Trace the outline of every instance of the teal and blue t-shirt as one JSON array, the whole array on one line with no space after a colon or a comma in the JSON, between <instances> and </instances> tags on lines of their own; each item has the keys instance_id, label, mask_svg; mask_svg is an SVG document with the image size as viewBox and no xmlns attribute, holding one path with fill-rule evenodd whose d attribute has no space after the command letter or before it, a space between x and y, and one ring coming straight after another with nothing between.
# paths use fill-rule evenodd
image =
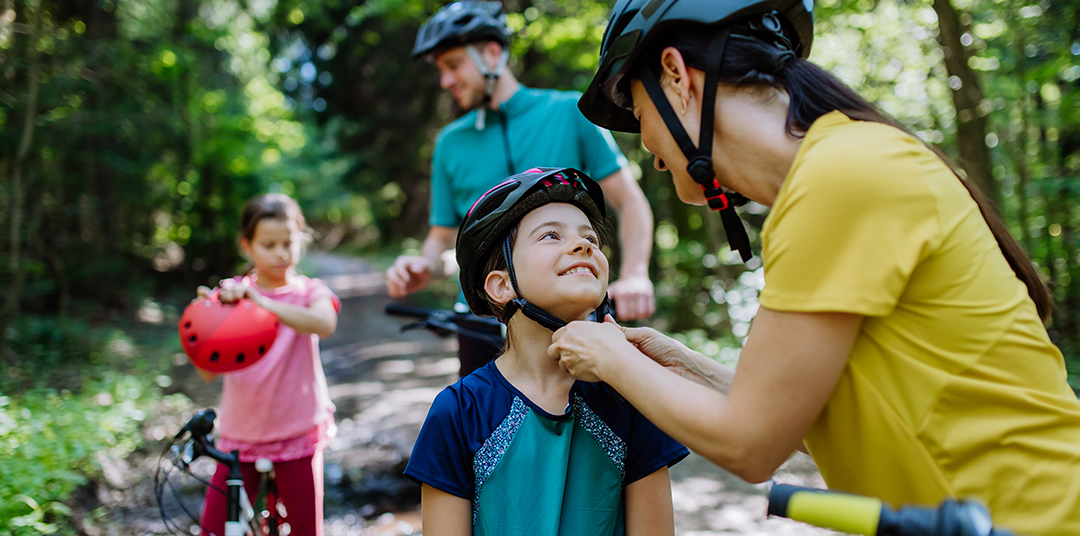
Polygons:
<instances>
[{"instance_id":1,"label":"teal and blue t-shirt","mask_svg":"<svg viewBox=\"0 0 1080 536\"><path fill-rule=\"evenodd\" d=\"M624 487L666 466L674 465L688 454L688 450L658 429L606 384L576 382L570 392L570 402L564 415L551 415L535 405L504 378L492 362L443 390L435 399L412 452L405 474L415 481L473 501L473 535L501 535L597 536L625 534L623 494Z\"/></svg>"},{"instance_id":2,"label":"teal and blue t-shirt","mask_svg":"<svg viewBox=\"0 0 1080 536\"><path fill-rule=\"evenodd\" d=\"M509 176L536 167L572 167L580 170L599 181L626 165L626 160L619 150L611 134L586 120L577 108L579 92L527 88L522 87L496 111L487 110L485 114L485 129L479 130L475 127L477 111L470 112L443 128L437 138L433 161L430 223L437 226L458 227L472 204L485 192Z\"/></svg>"}]
</instances>

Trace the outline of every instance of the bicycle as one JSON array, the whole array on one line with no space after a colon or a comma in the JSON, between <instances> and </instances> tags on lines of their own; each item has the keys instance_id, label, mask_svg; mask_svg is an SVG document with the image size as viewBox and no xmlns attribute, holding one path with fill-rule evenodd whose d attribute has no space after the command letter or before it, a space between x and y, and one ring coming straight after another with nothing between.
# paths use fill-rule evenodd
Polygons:
<instances>
[{"instance_id":1,"label":"bicycle","mask_svg":"<svg viewBox=\"0 0 1080 536\"><path fill-rule=\"evenodd\" d=\"M915 506L906 506L894 511L880 499L783 484L774 484L770 489L767 515L788 518L821 527L864 536L1015 536L1009 530L993 527L990 514L986 508L976 501L947 499L938 508Z\"/></svg>"},{"instance_id":2,"label":"bicycle","mask_svg":"<svg viewBox=\"0 0 1080 536\"><path fill-rule=\"evenodd\" d=\"M212 432L216 413L211 409L197 411L164 449L159 459L154 485L154 494L163 521L170 534L183 534L195 536L192 532L185 530L166 514L164 495L166 486L170 489L183 511L200 530L200 534L206 535L210 534L195 515L190 512L181 499L179 492L168 478L174 468L226 496L226 522L223 536L278 536L287 517L278 494L272 461L265 459L256 460L256 470L266 476L265 501L267 508L257 517L244 487L240 470L239 451L223 452L214 447ZM201 456L206 456L227 467L226 489L222 489L191 472L191 464ZM185 435L189 436L182 448L177 444Z\"/></svg>"}]
</instances>

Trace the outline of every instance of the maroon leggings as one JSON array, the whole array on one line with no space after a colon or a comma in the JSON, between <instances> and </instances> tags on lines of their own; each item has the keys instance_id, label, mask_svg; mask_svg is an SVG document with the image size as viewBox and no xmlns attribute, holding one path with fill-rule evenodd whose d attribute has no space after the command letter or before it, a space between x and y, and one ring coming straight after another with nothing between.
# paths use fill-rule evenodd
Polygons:
<instances>
[{"instance_id":1,"label":"maroon leggings","mask_svg":"<svg viewBox=\"0 0 1080 536\"><path fill-rule=\"evenodd\" d=\"M320 449L312 456L284 462L274 462L274 472L281 501L287 512L286 522L291 526L290 536L323 536L323 455ZM225 489L228 470L224 465L219 464L212 480L213 487L208 487L200 521L209 534L223 536L227 513L225 495L220 491ZM245 490L253 505L261 487L261 474L256 471L254 463L241 463L241 471Z\"/></svg>"}]
</instances>

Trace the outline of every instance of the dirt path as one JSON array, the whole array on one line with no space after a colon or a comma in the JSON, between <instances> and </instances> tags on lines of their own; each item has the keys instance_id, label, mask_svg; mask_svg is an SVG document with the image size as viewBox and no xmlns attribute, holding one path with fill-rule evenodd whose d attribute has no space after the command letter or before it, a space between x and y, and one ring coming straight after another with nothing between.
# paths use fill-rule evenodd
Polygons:
<instances>
[{"instance_id":1,"label":"dirt path","mask_svg":"<svg viewBox=\"0 0 1080 536\"><path fill-rule=\"evenodd\" d=\"M337 332L321 344L324 367L334 402L339 432L326 453L326 532L328 536L419 534L419 488L401 475L430 403L441 389L456 380L456 341L418 330L401 333L398 329L407 321L382 314L388 299L380 277L364 260L314 253L305 262L344 299ZM693 454L671 470L677 534L688 536L721 535L820 535L835 533L780 519L763 519L766 505L764 486L750 486ZM84 522L88 535L166 533L149 490L157 460L156 444L150 457L148 451L130 460L105 461L107 478L94 492L110 513L106 518ZM216 405L220 394L220 382L203 384L184 361L178 359L173 390L189 396L197 408ZM824 486L810 458L797 453L777 474L778 481L820 487ZM164 408L158 422L147 426L147 437L163 435L160 430L176 430L191 407ZM170 514L183 521L180 502L197 511L202 487L190 480L173 500ZM140 474L146 478L111 479L107 475ZM213 465L207 464L201 470L209 474Z\"/></svg>"}]
</instances>

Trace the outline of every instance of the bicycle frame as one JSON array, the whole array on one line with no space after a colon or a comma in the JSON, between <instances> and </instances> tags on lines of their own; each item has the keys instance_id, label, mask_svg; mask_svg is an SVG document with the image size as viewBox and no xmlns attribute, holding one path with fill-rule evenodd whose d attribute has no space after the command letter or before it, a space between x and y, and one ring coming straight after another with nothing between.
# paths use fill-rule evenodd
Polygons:
<instances>
[{"instance_id":1,"label":"bicycle frame","mask_svg":"<svg viewBox=\"0 0 1080 536\"><path fill-rule=\"evenodd\" d=\"M260 535L264 534L249 498L244 488L239 458L239 451L235 450L227 453L215 448L211 434L216 414L212 409L198 411L179 433L174 438L174 442L165 451L171 450L176 456L176 466L186 472L193 461L201 456L206 456L227 467L226 488L223 492L226 498L226 518L223 536L231 536ZM278 536L283 519L278 509L279 496L273 471L273 463L269 460L261 459L256 462L256 468L259 472L267 475L267 527L269 536ZM192 435L182 451L175 445L175 441L189 431ZM159 507L162 505L160 493L158 497ZM170 522L166 521L167 528Z\"/></svg>"}]
</instances>

